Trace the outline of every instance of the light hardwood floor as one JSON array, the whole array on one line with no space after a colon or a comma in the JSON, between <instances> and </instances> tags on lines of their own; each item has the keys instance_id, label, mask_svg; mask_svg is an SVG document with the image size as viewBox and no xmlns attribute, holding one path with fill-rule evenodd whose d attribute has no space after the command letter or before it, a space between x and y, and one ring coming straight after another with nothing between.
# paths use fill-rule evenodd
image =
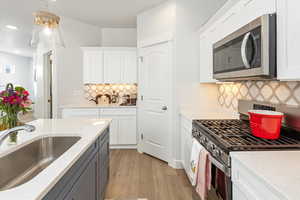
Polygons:
<instances>
[{"instance_id":1,"label":"light hardwood floor","mask_svg":"<svg viewBox=\"0 0 300 200\"><path fill-rule=\"evenodd\" d=\"M110 178L108 188L106 192L106 199L123 200L128 200L140 198L144 198L150 200L199 200L187 178L183 170L176 170L171 168L164 162L145 154L141 154L134 150L111 150L110 171Z\"/></svg>"}]
</instances>

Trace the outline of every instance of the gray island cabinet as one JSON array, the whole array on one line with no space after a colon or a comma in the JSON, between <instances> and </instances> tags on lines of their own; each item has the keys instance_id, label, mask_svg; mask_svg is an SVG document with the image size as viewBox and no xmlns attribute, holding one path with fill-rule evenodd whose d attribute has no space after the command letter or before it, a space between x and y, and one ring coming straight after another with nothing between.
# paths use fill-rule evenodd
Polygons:
<instances>
[{"instance_id":1,"label":"gray island cabinet","mask_svg":"<svg viewBox=\"0 0 300 200\"><path fill-rule=\"evenodd\" d=\"M100 136L67 172L49 192L42 200L104 200L106 187L108 183L109 173L109 129L106 129Z\"/></svg>"}]
</instances>

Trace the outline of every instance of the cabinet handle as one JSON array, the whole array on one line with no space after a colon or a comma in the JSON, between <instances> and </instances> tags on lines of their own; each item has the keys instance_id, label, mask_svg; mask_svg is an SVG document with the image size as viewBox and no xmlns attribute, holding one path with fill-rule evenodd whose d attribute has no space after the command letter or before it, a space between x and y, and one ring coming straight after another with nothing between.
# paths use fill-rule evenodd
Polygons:
<instances>
[{"instance_id":1,"label":"cabinet handle","mask_svg":"<svg viewBox=\"0 0 300 200\"><path fill-rule=\"evenodd\" d=\"M164 111L165 111L169 108L167 106L163 106L162 109Z\"/></svg>"}]
</instances>

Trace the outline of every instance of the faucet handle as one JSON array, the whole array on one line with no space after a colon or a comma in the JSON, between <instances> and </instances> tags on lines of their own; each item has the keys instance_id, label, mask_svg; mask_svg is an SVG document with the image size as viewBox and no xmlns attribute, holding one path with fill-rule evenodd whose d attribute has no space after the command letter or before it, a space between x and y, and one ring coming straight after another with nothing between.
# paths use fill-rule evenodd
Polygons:
<instances>
[{"instance_id":1,"label":"faucet handle","mask_svg":"<svg viewBox=\"0 0 300 200\"><path fill-rule=\"evenodd\" d=\"M24 126L24 130L28 132L32 132L36 130L36 127L32 125L25 124Z\"/></svg>"}]
</instances>

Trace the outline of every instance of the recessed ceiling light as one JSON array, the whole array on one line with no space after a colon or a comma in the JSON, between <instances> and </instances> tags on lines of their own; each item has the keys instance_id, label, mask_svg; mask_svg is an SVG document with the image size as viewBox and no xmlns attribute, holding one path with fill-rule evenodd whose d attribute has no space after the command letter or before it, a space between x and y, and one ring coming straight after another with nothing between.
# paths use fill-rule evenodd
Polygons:
<instances>
[{"instance_id":1,"label":"recessed ceiling light","mask_svg":"<svg viewBox=\"0 0 300 200\"><path fill-rule=\"evenodd\" d=\"M6 25L6 28L13 30L18 30L18 27L11 25Z\"/></svg>"}]
</instances>

